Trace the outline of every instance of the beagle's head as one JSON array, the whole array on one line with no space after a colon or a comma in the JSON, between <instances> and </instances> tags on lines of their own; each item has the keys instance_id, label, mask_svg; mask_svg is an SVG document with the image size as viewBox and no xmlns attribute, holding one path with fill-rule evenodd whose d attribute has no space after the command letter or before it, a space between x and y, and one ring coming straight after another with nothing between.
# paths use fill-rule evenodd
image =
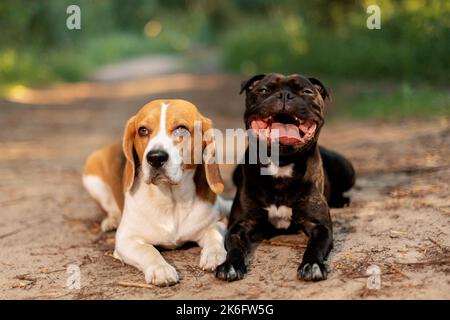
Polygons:
<instances>
[{"instance_id":1,"label":"beagle's head","mask_svg":"<svg viewBox=\"0 0 450 320\"><path fill-rule=\"evenodd\" d=\"M124 178L124 192L129 191L133 185L135 176L140 174L145 184L168 184L175 185L181 182L186 172L194 170L200 166L193 160L196 147L201 149L201 155L206 154L200 158L201 167L204 167L204 173L209 186L214 193L219 193L223 191L223 184L217 164L209 162L210 155L215 152L213 140L209 134L210 139L204 139L203 134L213 127L211 120L202 116L198 110L192 103L182 100L154 100L147 104L135 115L128 120L123 137L123 149L126 159ZM201 137L200 144L194 136L199 129Z\"/></svg>"}]
</instances>

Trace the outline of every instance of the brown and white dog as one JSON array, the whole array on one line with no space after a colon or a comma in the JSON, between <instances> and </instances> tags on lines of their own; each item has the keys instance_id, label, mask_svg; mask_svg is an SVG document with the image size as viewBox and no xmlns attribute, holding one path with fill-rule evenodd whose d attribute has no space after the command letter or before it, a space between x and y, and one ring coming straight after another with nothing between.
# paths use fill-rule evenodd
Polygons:
<instances>
[{"instance_id":1,"label":"brown and white dog","mask_svg":"<svg viewBox=\"0 0 450 320\"><path fill-rule=\"evenodd\" d=\"M124 133L122 147L118 144L112 145L96 151L87 159L83 176L84 185L93 198L98 201L107 214L101 225L103 231L114 230L117 226L115 253L116 257L144 272L146 281L156 285L170 285L178 282L179 278L175 268L166 262L155 246L167 248L175 248L189 241L197 242L202 248L200 260L200 267L207 270L213 270L225 260L224 238L225 226L219 221L222 215L228 214L230 204L216 195L223 191L223 184L217 164L204 161L200 164L187 163L179 146L183 137L192 136L196 126L204 133L212 127L211 120L202 116L194 105L184 100L156 100L147 104L134 116L128 120ZM200 142L200 148L214 153L214 143L211 135L209 140ZM190 139L191 149L194 150L194 139Z\"/></svg>"}]
</instances>

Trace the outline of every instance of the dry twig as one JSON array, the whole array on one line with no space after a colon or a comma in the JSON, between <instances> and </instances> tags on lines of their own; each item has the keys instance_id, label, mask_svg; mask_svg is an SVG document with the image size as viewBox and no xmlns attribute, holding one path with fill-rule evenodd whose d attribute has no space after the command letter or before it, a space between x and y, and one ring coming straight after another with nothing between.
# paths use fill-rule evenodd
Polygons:
<instances>
[{"instance_id":1,"label":"dry twig","mask_svg":"<svg viewBox=\"0 0 450 320\"><path fill-rule=\"evenodd\" d=\"M156 287L154 286L149 284L141 283L126 282L118 281L117 284L124 287L132 287L139 288L152 289Z\"/></svg>"},{"instance_id":2,"label":"dry twig","mask_svg":"<svg viewBox=\"0 0 450 320\"><path fill-rule=\"evenodd\" d=\"M282 246L294 248L305 248L308 246L305 244L301 244L288 242L284 242L268 240L263 240L263 243L270 245L278 246Z\"/></svg>"}]
</instances>

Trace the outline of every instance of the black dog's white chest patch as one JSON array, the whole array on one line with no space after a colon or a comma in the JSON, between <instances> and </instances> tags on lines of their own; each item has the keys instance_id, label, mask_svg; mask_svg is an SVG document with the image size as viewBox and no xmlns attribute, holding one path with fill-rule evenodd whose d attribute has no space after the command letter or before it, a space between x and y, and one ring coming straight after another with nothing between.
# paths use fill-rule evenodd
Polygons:
<instances>
[{"instance_id":1,"label":"black dog's white chest patch","mask_svg":"<svg viewBox=\"0 0 450 320\"><path fill-rule=\"evenodd\" d=\"M270 206L266 208L266 209L268 213L268 219L271 224L276 228L281 229L286 229L290 226L291 222L292 214L292 208L282 205L278 207L275 205L270 205Z\"/></svg>"},{"instance_id":2,"label":"black dog's white chest patch","mask_svg":"<svg viewBox=\"0 0 450 320\"><path fill-rule=\"evenodd\" d=\"M285 166L278 166L271 162L270 163L266 168L266 174L268 174L276 178L281 178L292 177L294 172L294 164L289 164Z\"/></svg>"}]
</instances>

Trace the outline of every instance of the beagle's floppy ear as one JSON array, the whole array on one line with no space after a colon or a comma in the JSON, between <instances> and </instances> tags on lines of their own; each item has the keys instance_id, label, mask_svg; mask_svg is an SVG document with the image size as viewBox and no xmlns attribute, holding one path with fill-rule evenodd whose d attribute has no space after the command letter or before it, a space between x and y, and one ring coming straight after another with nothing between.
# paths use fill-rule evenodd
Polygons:
<instances>
[{"instance_id":1,"label":"beagle's floppy ear","mask_svg":"<svg viewBox=\"0 0 450 320\"><path fill-rule=\"evenodd\" d=\"M222 193L224 189L224 185L217 162L215 160L216 153L216 149L212 129L212 121L208 118L202 116L202 129L204 138L206 143L205 148L203 152L203 158L205 170L206 178L208 184L210 188L214 193L218 194Z\"/></svg>"},{"instance_id":2,"label":"beagle's floppy ear","mask_svg":"<svg viewBox=\"0 0 450 320\"><path fill-rule=\"evenodd\" d=\"M123 152L125 156L126 160L123 177L123 186L124 192L128 192L131 188L133 184L135 175L134 147L134 139L136 134L135 121L135 115L128 120L128 121L124 131L122 147L123 147Z\"/></svg>"}]
</instances>

